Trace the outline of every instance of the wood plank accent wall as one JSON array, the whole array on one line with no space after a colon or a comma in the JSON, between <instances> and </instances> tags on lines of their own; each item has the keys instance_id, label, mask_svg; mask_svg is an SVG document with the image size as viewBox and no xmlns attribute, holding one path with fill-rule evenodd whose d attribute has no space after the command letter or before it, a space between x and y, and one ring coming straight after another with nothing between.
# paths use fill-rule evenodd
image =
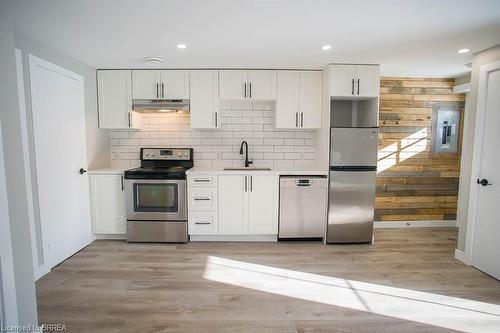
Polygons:
<instances>
[{"instance_id":1,"label":"wood plank accent wall","mask_svg":"<svg viewBox=\"0 0 500 333\"><path fill-rule=\"evenodd\" d=\"M465 94L456 95L451 91L455 81L451 79L398 78L384 77L381 80L380 97L380 117L379 152L375 220L382 221L452 220L456 219L456 214L460 164L460 154L441 154L437 156L430 155L433 107L450 106L464 110Z\"/></svg>"}]
</instances>

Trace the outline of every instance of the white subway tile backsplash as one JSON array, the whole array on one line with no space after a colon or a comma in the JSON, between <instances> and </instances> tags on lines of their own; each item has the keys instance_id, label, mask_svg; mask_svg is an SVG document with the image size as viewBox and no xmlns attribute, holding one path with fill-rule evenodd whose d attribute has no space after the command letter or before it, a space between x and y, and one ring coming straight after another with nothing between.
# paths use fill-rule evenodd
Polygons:
<instances>
[{"instance_id":1,"label":"white subway tile backsplash","mask_svg":"<svg viewBox=\"0 0 500 333\"><path fill-rule=\"evenodd\" d=\"M274 128L274 102L230 101L221 101L220 106L219 121L221 128L210 130L190 129L189 113L172 113L164 114L152 113L142 114L143 126L141 130L132 132L124 131L110 131L110 142L111 166L116 167L135 167L140 164L139 154L141 146L154 147L192 147L194 151L195 166L206 167L234 167L243 166L244 157L238 153L243 139L249 143L249 158L253 160L255 166L281 168L308 167L314 166L316 132L312 130L283 130Z\"/></svg>"}]
</instances>

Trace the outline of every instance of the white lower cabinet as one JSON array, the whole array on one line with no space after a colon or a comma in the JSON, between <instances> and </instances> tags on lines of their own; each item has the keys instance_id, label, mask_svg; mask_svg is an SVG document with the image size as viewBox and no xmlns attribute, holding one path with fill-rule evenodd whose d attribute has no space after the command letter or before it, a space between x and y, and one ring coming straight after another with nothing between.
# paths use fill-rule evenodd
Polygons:
<instances>
[{"instance_id":1,"label":"white lower cabinet","mask_svg":"<svg viewBox=\"0 0 500 333\"><path fill-rule=\"evenodd\" d=\"M264 235L277 234L278 220L278 177L274 175L264 175L253 174L249 175L219 175L218 183L219 207L219 233L224 234L245 235L243 234Z\"/></svg>"},{"instance_id":2,"label":"white lower cabinet","mask_svg":"<svg viewBox=\"0 0 500 333\"><path fill-rule=\"evenodd\" d=\"M248 186L247 182L249 176L237 175L219 175L218 180L219 210L219 234L246 234L248 229L248 216L247 212L248 192Z\"/></svg>"},{"instance_id":3,"label":"white lower cabinet","mask_svg":"<svg viewBox=\"0 0 500 333\"><path fill-rule=\"evenodd\" d=\"M123 182L122 175L118 174L90 174L90 184L92 223L93 234L124 234L126 231L125 193L123 189Z\"/></svg>"},{"instance_id":4,"label":"white lower cabinet","mask_svg":"<svg viewBox=\"0 0 500 333\"><path fill-rule=\"evenodd\" d=\"M188 189L188 235L211 235L218 234L217 202L218 198L217 191L217 176L210 174L199 174L195 175L188 175L187 179Z\"/></svg>"},{"instance_id":5,"label":"white lower cabinet","mask_svg":"<svg viewBox=\"0 0 500 333\"><path fill-rule=\"evenodd\" d=\"M278 234L278 194L278 180L276 176L272 175L251 175L249 179L250 184L249 188L248 205L248 233L253 234Z\"/></svg>"},{"instance_id":6,"label":"white lower cabinet","mask_svg":"<svg viewBox=\"0 0 500 333\"><path fill-rule=\"evenodd\" d=\"M191 211L189 215L188 229L190 235L209 235L218 233L217 212L215 211Z\"/></svg>"},{"instance_id":7,"label":"white lower cabinet","mask_svg":"<svg viewBox=\"0 0 500 333\"><path fill-rule=\"evenodd\" d=\"M272 174L263 174L253 173L241 174L216 173L212 174L204 174L188 175L188 230L195 240L248 240L252 241L259 240L275 240L278 232L278 202L279 176Z\"/></svg>"}]
</instances>

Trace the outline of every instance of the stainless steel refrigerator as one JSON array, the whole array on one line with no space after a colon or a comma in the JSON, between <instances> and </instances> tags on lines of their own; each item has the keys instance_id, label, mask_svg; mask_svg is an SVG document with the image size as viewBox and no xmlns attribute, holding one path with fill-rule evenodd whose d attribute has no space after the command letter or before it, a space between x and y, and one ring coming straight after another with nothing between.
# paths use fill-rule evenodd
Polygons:
<instances>
[{"instance_id":1,"label":"stainless steel refrigerator","mask_svg":"<svg viewBox=\"0 0 500 333\"><path fill-rule=\"evenodd\" d=\"M331 128L330 139L330 168L329 201L328 221L326 243L357 243L372 242L374 213L378 143L378 128Z\"/></svg>"}]
</instances>

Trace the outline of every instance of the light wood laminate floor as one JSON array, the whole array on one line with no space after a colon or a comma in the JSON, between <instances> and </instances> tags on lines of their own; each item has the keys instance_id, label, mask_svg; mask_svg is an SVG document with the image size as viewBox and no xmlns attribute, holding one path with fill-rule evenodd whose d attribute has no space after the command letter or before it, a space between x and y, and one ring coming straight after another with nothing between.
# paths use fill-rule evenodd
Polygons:
<instances>
[{"instance_id":1,"label":"light wood laminate floor","mask_svg":"<svg viewBox=\"0 0 500 333\"><path fill-rule=\"evenodd\" d=\"M313 242L243 243L133 244L122 241L97 241L56 267L36 283L40 323L64 323L70 332L328 332L442 332L461 331L461 322L453 320L453 316L472 318L464 324L464 330L477 323L478 331L487 331L500 325L500 313L495 312L500 306L500 282L454 259L457 233L455 228L376 229L374 245L325 245Z\"/></svg>"}]
</instances>

